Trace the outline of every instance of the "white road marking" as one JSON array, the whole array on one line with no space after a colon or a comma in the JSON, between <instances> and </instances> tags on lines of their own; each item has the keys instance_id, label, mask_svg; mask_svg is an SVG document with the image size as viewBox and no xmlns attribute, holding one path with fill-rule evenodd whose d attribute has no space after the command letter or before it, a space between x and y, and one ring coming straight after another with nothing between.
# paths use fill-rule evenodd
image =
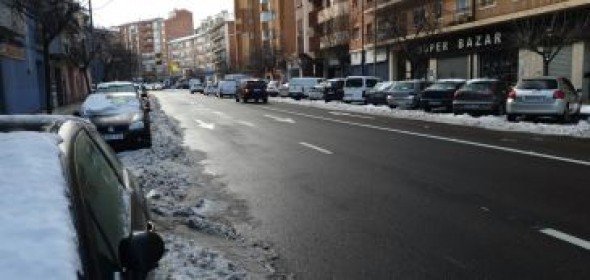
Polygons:
<instances>
[{"instance_id":1,"label":"white road marking","mask_svg":"<svg viewBox=\"0 0 590 280\"><path fill-rule=\"evenodd\" d=\"M300 142L299 144L309 148L320 152L325 154L330 155L334 153L326 149L316 146L315 145L304 142Z\"/></svg>"},{"instance_id":2,"label":"white road marking","mask_svg":"<svg viewBox=\"0 0 590 280\"><path fill-rule=\"evenodd\" d=\"M212 130L215 129L215 124L211 123L207 123L203 121L197 119L193 120L198 124L199 127Z\"/></svg>"},{"instance_id":3,"label":"white road marking","mask_svg":"<svg viewBox=\"0 0 590 280\"><path fill-rule=\"evenodd\" d=\"M501 151L511 153L552 160L586 166L590 166L590 162L588 161L574 159L536 152L532 151L528 151L512 148L476 142L441 136L432 135L428 134L415 132L372 125L353 122L318 116L284 110L273 108L262 108L262 109L300 116L327 121L354 126L368 128L378 130L419 137L460 144Z\"/></svg>"},{"instance_id":4,"label":"white road marking","mask_svg":"<svg viewBox=\"0 0 590 280\"><path fill-rule=\"evenodd\" d=\"M559 231L554 229L549 228L545 228L545 229L540 230L540 232L547 235L561 240L577 246L583 248L587 250L590 250L590 242L576 237Z\"/></svg>"},{"instance_id":5,"label":"white road marking","mask_svg":"<svg viewBox=\"0 0 590 280\"><path fill-rule=\"evenodd\" d=\"M238 123L249 127L255 127L255 125L253 123L245 121L238 121Z\"/></svg>"},{"instance_id":6,"label":"white road marking","mask_svg":"<svg viewBox=\"0 0 590 280\"><path fill-rule=\"evenodd\" d=\"M293 119L289 118L282 118L271 115L264 115L265 117L273 119L276 121L281 122L289 123L293 124L296 122Z\"/></svg>"},{"instance_id":7,"label":"white road marking","mask_svg":"<svg viewBox=\"0 0 590 280\"><path fill-rule=\"evenodd\" d=\"M358 115L353 114L344 112L335 111L331 111L330 114L337 116L346 116L358 118L367 119L374 119L374 117Z\"/></svg>"}]
</instances>

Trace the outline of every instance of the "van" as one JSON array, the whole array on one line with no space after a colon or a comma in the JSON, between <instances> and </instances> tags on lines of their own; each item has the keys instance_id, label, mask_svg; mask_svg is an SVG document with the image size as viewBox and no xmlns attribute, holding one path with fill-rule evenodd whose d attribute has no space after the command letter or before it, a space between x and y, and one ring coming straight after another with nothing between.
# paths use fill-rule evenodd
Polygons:
<instances>
[{"instance_id":1,"label":"van","mask_svg":"<svg viewBox=\"0 0 590 280\"><path fill-rule=\"evenodd\" d=\"M309 97L309 93L315 86L324 81L324 78L310 77L301 77L299 78L292 78L289 82L289 97L297 100Z\"/></svg>"},{"instance_id":2,"label":"van","mask_svg":"<svg viewBox=\"0 0 590 280\"><path fill-rule=\"evenodd\" d=\"M204 93L204 87L200 79L190 79L189 82L190 93L193 94L196 92Z\"/></svg>"},{"instance_id":3,"label":"van","mask_svg":"<svg viewBox=\"0 0 590 280\"><path fill-rule=\"evenodd\" d=\"M343 101L348 103L353 102L359 102L366 103L366 93L378 83L382 80L378 77L368 76L350 76L346 78L344 86L344 94Z\"/></svg>"},{"instance_id":4,"label":"van","mask_svg":"<svg viewBox=\"0 0 590 280\"><path fill-rule=\"evenodd\" d=\"M238 84L236 81L232 80L223 80L219 82L218 86L217 97L222 98L226 96L232 97L236 95Z\"/></svg>"}]
</instances>

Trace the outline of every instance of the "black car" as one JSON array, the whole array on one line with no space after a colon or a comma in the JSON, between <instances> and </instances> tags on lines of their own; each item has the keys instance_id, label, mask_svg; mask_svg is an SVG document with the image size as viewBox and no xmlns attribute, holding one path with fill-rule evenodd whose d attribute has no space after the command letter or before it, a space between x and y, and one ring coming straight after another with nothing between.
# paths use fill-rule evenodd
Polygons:
<instances>
[{"instance_id":1,"label":"black car","mask_svg":"<svg viewBox=\"0 0 590 280\"><path fill-rule=\"evenodd\" d=\"M374 87L368 90L365 97L366 101L367 104L378 105L383 105L387 104L387 100L388 92L395 84L395 82L391 81L384 81L386 82L381 82L377 83Z\"/></svg>"},{"instance_id":2,"label":"black car","mask_svg":"<svg viewBox=\"0 0 590 280\"><path fill-rule=\"evenodd\" d=\"M0 248L5 254L4 258L17 258L19 265L27 268L18 271L18 277L12 277L10 271L1 271L4 277L13 279L145 279L156 266L164 252L164 243L153 227L146 206L146 200L142 190L135 182L134 177L126 170L108 145L104 142L93 124L80 118L64 116L36 116L0 116L0 165L6 166L13 175L3 181L4 196L12 197L13 203L5 201L0 207L7 207L11 215L0 218L4 227L14 227L13 231L1 231L2 244ZM52 275L42 275L48 272Z\"/></svg>"},{"instance_id":3,"label":"black car","mask_svg":"<svg viewBox=\"0 0 590 280\"><path fill-rule=\"evenodd\" d=\"M93 94L88 96L82 106L80 115L95 124L98 130L106 141L117 147L130 147L147 148L151 147L151 135L149 109L143 100L137 93L129 92L117 92L115 93Z\"/></svg>"},{"instance_id":4,"label":"black car","mask_svg":"<svg viewBox=\"0 0 590 280\"><path fill-rule=\"evenodd\" d=\"M506 105L507 97L510 89L507 83L503 81L495 79L472 79L465 84L454 94L453 111L455 114L470 113L493 113L499 115L504 114Z\"/></svg>"},{"instance_id":5,"label":"black car","mask_svg":"<svg viewBox=\"0 0 590 280\"><path fill-rule=\"evenodd\" d=\"M254 100L254 101L258 102L262 101L264 103L268 103L268 93L266 89L267 87L265 80L252 79L247 80L243 80L237 92L236 97L236 102L242 102L246 103L250 100Z\"/></svg>"},{"instance_id":6,"label":"black car","mask_svg":"<svg viewBox=\"0 0 590 280\"><path fill-rule=\"evenodd\" d=\"M419 98L420 102L421 108L428 112L435 108L443 108L447 111L452 111L453 105L453 98L455 93L459 88L465 84L465 80L459 79L440 79L422 91Z\"/></svg>"},{"instance_id":7,"label":"black car","mask_svg":"<svg viewBox=\"0 0 590 280\"><path fill-rule=\"evenodd\" d=\"M326 102L335 101L340 101L343 99L344 93L344 89L345 79L343 78L333 78L335 79L330 79L322 83L321 84L323 88L324 92L324 99Z\"/></svg>"}]
</instances>

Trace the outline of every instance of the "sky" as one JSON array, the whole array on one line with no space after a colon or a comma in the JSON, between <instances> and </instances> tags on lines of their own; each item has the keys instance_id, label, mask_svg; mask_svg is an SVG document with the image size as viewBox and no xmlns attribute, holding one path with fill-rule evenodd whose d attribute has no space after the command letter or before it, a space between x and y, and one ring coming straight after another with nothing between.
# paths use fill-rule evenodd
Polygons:
<instances>
[{"instance_id":1,"label":"sky","mask_svg":"<svg viewBox=\"0 0 590 280\"><path fill-rule=\"evenodd\" d=\"M202 19L204 19L208 16L216 14L225 9L233 14L233 0L92 0L94 20L96 26L105 27L109 27L135 21L154 18L158 17L167 18L169 12L176 8L178 9L182 8L192 11L196 28ZM80 0L86 6L89 0Z\"/></svg>"}]
</instances>

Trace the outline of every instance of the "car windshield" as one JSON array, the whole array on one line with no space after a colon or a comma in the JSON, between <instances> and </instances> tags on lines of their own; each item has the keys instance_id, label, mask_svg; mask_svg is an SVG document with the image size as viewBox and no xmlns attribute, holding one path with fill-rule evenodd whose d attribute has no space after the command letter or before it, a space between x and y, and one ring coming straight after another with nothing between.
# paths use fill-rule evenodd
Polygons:
<instances>
[{"instance_id":1,"label":"car windshield","mask_svg":"<svg viewBox=\"0 0 590 280\"><path fill-rule=\"evenodd\" d=\"M457 88L457 87L462 84L459 82L437 82L433 84L427 89L434 90L453 90Z\"/></svg>"},{"instance_id":2,"label":"car windshield","mask_svg":"<svg viewBox=\"0 0 590 280\"><path fill-rule=\"evenodd\" d=\"M392 86L392 82L379 82L374 86L374 90L377 91L382 91L387 89Z\"/></svg>"},{"instance_id":3,"label":"car windshield","mask_svg":"<svg viewBox=\"0 0 590 280\"><path fill-rule=\"evenodd\" d=\"M96 93L107 93L126 92L134 92L136 91L136 87L134 85L130 84L114 84L112 85L99 85L96 91Z\"/></svg>"},{"instance_id":4,"label":"car windshield","mask_svg":"<svg viewBox=\"0 0 590 280\"><path fill-rule=\"evenodd\" d=\"M415 85L415 83L413 82L397 82L393 88L395 90L413 90Z\"/></svg>"},{"instance_id":5,"label":"car windshield","mask_svg":"<svg viewBox=\"0 0 590 280\"><path fill-rule=\"evenodd\" d=\"M363 79L361 78L349 78L351 79L347 79L345 83L345 87L354 88L358 88L363 87Z\"/></svg>"},{"instance_id":6,"label":"car windshield","mask_svg":"<svg viewBox=\"0 0 590 280\"><path fill-rule=\"evenodd\" d=\"M495 84L494 82L472 82L464 85L461 89L464 90L479 92L487 91L491 89L492 89Z\"/></svg>"},{"instance_id":7,"label":"car windshield","mask_svg":"<svg viewBox=\"0 0 590 280\"><path fill-rule=\"evenodd\" d=\"M88 97L82 105L82 114L86 116L92 116L113 115L140 111L140 102L138 98L135 94L113 93L108 94L99 94L89 95Z\"/></svg>"},{"instance_id":8,"label":"car windshield","mask_svg":"<svg viewBox=\"0 0 590 280\"><path fill-rule=\"evenodd\" d=\"M554 79L526 79L521 81L516 85L516 89L531 90L557 89L558 88L558 84L556 80Z\"/></svg>"},{"instance_id":9,"label":"car windshield","mask_svg":"<svg viewBox=\"0 0 590 280\"><path fill-rule=\"evenodd\" d=\"M336 88L342 88L344 85L344 81L339 80L337 81L331 81L329 82L331 87Z\"/></svg>"},{"instance_id":10,"label":"car windshield","mask_svg":"<svg viewBox=\"0 0 590 280\"><path fill-rule=\"evenodd\" d=\"M246 84L247 87L250 88L262 88L266 87L266 83L263 81L247 81Z\"/></svg>"}]
</instances>

